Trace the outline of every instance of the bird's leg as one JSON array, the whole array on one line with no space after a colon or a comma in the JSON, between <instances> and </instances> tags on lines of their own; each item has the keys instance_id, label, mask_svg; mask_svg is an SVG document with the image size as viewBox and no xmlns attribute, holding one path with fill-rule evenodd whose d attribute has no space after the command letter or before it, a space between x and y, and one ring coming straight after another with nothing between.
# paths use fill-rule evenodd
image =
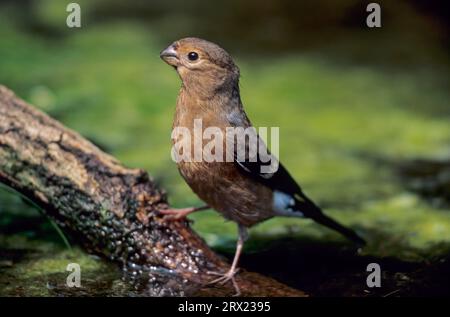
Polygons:
<instances>
[{"instance_id":1,"label":"bird's leg","mask_svg":"<svg viewBox=\"0 0 450 317\"><path fill-rule=\"evenodd\" d=\"M196 207L192 207L176 209L171 208L167 209L158 210L158 213L163 215L167 215L169 217L165 217L166 219L173 220L180 220L185 218L190 214L194 212L209 209L209 205L204 205L206 206Z\"/></svg>"},{"instance_id":2,"label":"bird's leg","mask_svg":"<svg viewBox=\"0 0 450 317\"><path fill-rule=\"evenodd\" d=\"M238 285L235 279L235 275L239 270L237 267L239 260L244 244L248 237L248 232L246 227L239 225L238 228L239 234L235 253L234 258L232 264L230 268L226 273L218 272L208 272L208 274L215 275L219 275L220 277L208 283L209 284L216 284L214 283L224 284L231 280L232 283L237 293L233 296L239 296L241 293Z\"/></svg>"}]
</instances>

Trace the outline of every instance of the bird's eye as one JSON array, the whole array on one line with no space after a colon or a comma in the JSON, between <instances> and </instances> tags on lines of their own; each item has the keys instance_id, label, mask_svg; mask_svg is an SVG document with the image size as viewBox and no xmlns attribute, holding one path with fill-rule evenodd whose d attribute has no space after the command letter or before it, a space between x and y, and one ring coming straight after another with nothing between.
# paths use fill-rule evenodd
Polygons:
<instances>
[{"instance_id":1,"label":"bird's eye","mask_svg":"<svg viewBox=\"0 0 450 317\"><path fill-rule=\"evenodd\" d=\"M195 52L189 52L188 54L188 58L190 61L194 61L198 59L199 57L197 53Z\"/></svg>"}]
</instances>

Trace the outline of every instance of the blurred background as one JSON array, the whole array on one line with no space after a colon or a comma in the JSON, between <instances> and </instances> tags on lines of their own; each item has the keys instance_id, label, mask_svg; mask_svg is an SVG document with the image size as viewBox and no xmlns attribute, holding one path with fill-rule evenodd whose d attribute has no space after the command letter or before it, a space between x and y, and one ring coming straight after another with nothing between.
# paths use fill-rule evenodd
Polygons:
<instances>
[{"instance_id":1,"label":"blurred background","mask_svg":"<svg viewBox=\"0 0 450 317\"><path fill-rule=\"evenodd\" d=\"M331 215L361 233L370 243L357 255L350 244L338 235L307 220L273 219L254 228L242 259L242 267L267 274L316 296L395 296L449 294L449 286L441 280L449 272L450 234L450 194L449 11L444 0L380 1L382 27L370 29L366 25L368 1L274 1L209 1L79 0L82 12L82 27L71 29L66 26L68 0L2 0L0 4L0 83L15 91L18 95L81 134L131 167L145 168L168 193L170 201L176 208L202 204L183 181L170 157L172 119L180 82L176 73L159 59L159 52L173 41L186 36L201 37L220 44L232 54L241 69L241 92L246 109L255 126L280 126L280 158L309 195ZM81 262L86 281L82 290L70 290L76 295L110 295L119 292L117 272L105 263L85 254L48 219L8 188L0 187L0 295L63 295L70 291L57 286L65 281L67 261ZM213 211L193 215L194 227L215 249L227 256L234 253L236 229ZM369 262L379 262L383 271L383 288L375 290L365 287L366 267Z\"/></svg>"}]
</instances>

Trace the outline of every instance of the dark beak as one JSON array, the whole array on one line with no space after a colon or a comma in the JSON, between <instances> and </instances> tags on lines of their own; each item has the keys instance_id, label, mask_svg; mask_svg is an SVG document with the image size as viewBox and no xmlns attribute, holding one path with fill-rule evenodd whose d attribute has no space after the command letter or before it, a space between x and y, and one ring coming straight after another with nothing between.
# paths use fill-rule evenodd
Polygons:
<instances>
[{"instance_id":1,"label":"dark beak","mask_svg":"<svg viewBox=\"0 0 450 317\"><path fill-rule=\"evenodd\" d=\"M160 54L161 59L162 59L167 63L170 65L171 65L175 66L178 61L178 55L173 45L170 45L170 46L163 50Z\"/></svg>"}]
</instances>

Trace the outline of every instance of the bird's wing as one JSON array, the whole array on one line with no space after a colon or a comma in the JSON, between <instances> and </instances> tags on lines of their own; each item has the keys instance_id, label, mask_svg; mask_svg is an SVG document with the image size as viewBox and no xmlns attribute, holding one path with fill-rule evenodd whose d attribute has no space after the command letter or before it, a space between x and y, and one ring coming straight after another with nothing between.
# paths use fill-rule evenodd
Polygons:
<instances>
[{"instance_id":1,"label":"bird's wing","mask_svg":"<svg viewBox=\"0 0 450 317\"><path fill-rule=\"evenodd\" d=\"M247 143L242 148L245 153L245 157L238 155L239 146L235 146L234 161L240 171L254 180L268 187L274 191L284 194L290 197L292 201L288 202L286 206L288 208L293 208L292 212L302 213L307 216L308 211L294 210L296 207L300 207L301 203L307 201L305 196L297 182L292 177L277 158L269 152L263 140L257 135L256 147L258 150L252 154L249 154L251 145Z\"/></svg>"},{"instance_id":2,"label":"bird's wing","mask_svg":"<svg viewBox=\"0 0 450 317\"><path fill-rule=\"evenodd\" d=\"M257 182L262 184L272 189L273 193L273 207L275 212L281 215L288 216L301 216L313 219L315 221L339 232L348 238L360 244L364 245L365 241L361 238L352 230L343 226L324 214L318 206L304 194L301 188L277 158L269 152L263 140L257 135L257 148L259 149L255 155L250 154L249 145L245 143L245 155L244 159L236 152L239 147L235 147L234 161L239 170L245 175L250 177ZM262 172L268 169L269 165L272 172ZM275 170L273 166L279 166ZM270 159L265 155L270 155Z\"/></svg>"}]
</instances>

